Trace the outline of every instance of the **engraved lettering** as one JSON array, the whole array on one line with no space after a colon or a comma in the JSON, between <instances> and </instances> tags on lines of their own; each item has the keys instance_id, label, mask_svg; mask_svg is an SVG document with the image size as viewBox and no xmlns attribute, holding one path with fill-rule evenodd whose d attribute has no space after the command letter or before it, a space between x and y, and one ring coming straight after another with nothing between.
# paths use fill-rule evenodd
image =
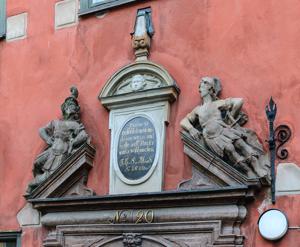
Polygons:
<instances>
[{"instance_id":1,"label":"engraved lettering","mask_svg":"<svg viewBox=\"0 0 300 247\"><path fill-rule=\"evenodd\" d=\"M113 218L109 220L109 223L113 224L132 223L136 224L145 223L149 223L149 224L154 222L154 211L152 210L138 210L134 215L134 211L136 210L119 210L121 211L116 211L116 212Z\"/></svg>"},{"instance_id":2,"label":"engraved lettering","mask_svg":"<svg viewBox=\"0 0 300 247\"><path fill-rule=\"evenodd\" d=\"M146 175L151 168L153 164L156 153L156 144L157 146L156 131L151 121L144 117L135 117L126 123L120 132L117 151L117 160L119 168L122 174L128 179L132 180L136 180L141 178Z\"/></svg>"}]
</instances>

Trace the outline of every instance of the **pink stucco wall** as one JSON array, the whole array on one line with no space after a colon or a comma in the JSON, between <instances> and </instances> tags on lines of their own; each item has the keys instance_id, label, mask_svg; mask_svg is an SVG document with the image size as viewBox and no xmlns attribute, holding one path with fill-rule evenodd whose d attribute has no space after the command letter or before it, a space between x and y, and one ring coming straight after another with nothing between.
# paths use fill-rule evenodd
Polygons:
<instances>
[{"instance_id":1,"label":"pink stucco wall","mask_svg":"<svg viewBox=\"0 0 300 247\"><path fill-rule=\"evenodd\" d=\"M28 11L28 31L26 39L12 42L0 41L0 103L1 107L0 130L0 230L14 230L19 229L15 214L25 205L25 200L22 196L31 177L32 161L45 145L38 135L38 128L44 125L51 120L60 117L60 105L69 94L69 86L76 83L80 94L79 99L82 111L82 118L97 150L95 165L89 176L89 186L100 195L108 194L110 133L108 127L108 113L97 99L98 94L110 76L119 68L134 60L129 33L132 31L137 8L152 7L155 32L151 52L151 60L164 66L175 79L181 89L179 100L172 105L170 123L167 128L165 171L165 190L175 189L181 180L190 176L190 162L184 154L179 132L179 122L194 106L200 103L198 85L200 77L208 75L218 76L222 81L223 88L222 97L243 97L245 101L244 109L249 115L248 127L255 130L263 143L268 134L264 108L272 94L278 105L277 123L286 123L292 128L293 136L288 145L290 154L289 161L300 165L300 138L297 133L300 125L300 1L256 0L153 0L116 9L108 12L100 18L92 16L80 19L78 25L59 30L54 30L54 8L55 0L7 0L8 16ZM255 202L249 205L249 215L243 226L247 247L276 246L297 246L300 235L295 231L289 231L288 236L278 243L269 244L258 235L256 223L259 215L258 210L265 196L262 192ZM287 212L292 225L300 225L299 209L300 196L281 197L275 206ZM23 230L23 247L38 246L43 232L37 228Z\"/></svg>"}]
</instances>

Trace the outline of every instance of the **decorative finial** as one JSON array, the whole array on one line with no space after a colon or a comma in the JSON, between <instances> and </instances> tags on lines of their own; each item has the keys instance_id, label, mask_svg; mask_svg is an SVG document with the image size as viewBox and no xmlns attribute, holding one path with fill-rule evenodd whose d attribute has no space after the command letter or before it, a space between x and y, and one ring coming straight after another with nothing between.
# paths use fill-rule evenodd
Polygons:
<instances>
[{"instance_id":1,"label":"decorative finial","mask_svg":"<svg viewBox=\"0 0 300 247\"><path fill-rule=\"evenodd\" d=\"M266 107L265 109L267 117L269 121L274 122L276 116L277 110L277 106L275 102L274 102L272 97L271 96L269 103Z\"/></svg>"},{"instance_id":2,"label":"decorative finial","mask_svg":"<svg viewBox=\"0 0 300 247\"><path fill-rule=\"evenodd\" d=\"M76 110L78 114L77 114L78 116L77 117L79 118L79 114L80 108L79 104L77 100L78 96L79 95L78 90L76 86L71 86L70 90L71 94L70 96L66 98L64 102L61 106L62 113L65 119L66 118L67 119L69 117L67 112L66 114L66 108L68 108L70 104L71 104L75 105L77 109Z\"/></svg>"},{"instance_id":3,"label":"decorative finial","mask_svg":"<svg viewBox=\"0 0 300 247\"><path fill-rule=\"evenodd\" d=\"M151 39L154 34L154 32L151 14L151 8L146 8L144 9L138 9L137 13L134 30L131 34L132 36L132 44L133 48L135 51L136 61L145 60L147 60L148 57L151 44Z\"/></svg>"},{"instance_id":4,"label":"decorative finial","mask_svg":"<svg viewBox=\"0 0 300 247\"><path fill-rule=\"evenodd\" d=\"M71 94L71 98L72 97L76 99L78 98L78 91L77 87L73 85L74 86L71 86L70 90Z\"/></svg>"}]
</instances>

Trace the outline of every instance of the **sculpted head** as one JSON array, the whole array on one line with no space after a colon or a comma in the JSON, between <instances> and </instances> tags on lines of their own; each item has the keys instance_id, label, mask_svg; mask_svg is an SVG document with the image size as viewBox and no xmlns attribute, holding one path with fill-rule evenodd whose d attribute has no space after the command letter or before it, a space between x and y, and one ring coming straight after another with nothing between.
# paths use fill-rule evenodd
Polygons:
<instances>
[{"instance_id":1,"label":"sculpted head","mask_svg":"<svg viewBox=\"0 0 300 247\"><path fill-rule=\"evenodd\" d=\"M132 81L130 85L133 91L137 91L141 89L145 86L146 82L145 78L142 75L138 74L136 76L135 74L132 78Z\"/></svg>"},{"instance_id":2,"label":"sculpted head","mask_svg":"<svg viewBox=\"0 0 300 247\"><path fill-rule=\"evenodd\" d=\"M61 106L62 113L65 120L77 120L79 119L80 107L77 100L78 95L78 91L76 87L72 87L71 90L71 96L67 98Z\"/></svg>"},{"instance_id":3,"label":"sculpted head","mask_svg":"<svg viewBox=\"0 0 300 247\"><path fill-rule=\"evenodd\" d=\"M199 91L200 93L202 98L208 95L212 96L214 100L217 97L221 90L221 84L219 79L215 77L202 77L200 83L199 87Z\"/></svg>"}]
</instances>

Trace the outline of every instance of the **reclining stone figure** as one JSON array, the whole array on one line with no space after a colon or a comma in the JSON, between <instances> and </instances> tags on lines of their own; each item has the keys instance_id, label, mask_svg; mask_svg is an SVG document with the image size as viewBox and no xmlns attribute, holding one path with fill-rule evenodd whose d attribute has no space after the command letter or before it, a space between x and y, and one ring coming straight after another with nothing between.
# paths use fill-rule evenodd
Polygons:
<instances>
[{"instance_id":1,"label":"reclining stone figure","mask_svg":"<svg viewBox=\"0 0 300 247\"><path fill-rule=\"evenodd\" d=\"M199 89L202 99L202 104L195 107L181 122L181 127L188 132L194 139L199 140L202 138L206 146L217 155L224 159L226 158L234 167L250 176L260 177L264 177L268 179L269 173L268 162L262 146L259 142L255 133L251 130L241 127L247 120L247 115L241 111L243 104L243 98L233 98L219 99L218 96L221 90L221 84L219 79L214 77L205 77L201 79Z\"/></svg>"}]
</instances>

